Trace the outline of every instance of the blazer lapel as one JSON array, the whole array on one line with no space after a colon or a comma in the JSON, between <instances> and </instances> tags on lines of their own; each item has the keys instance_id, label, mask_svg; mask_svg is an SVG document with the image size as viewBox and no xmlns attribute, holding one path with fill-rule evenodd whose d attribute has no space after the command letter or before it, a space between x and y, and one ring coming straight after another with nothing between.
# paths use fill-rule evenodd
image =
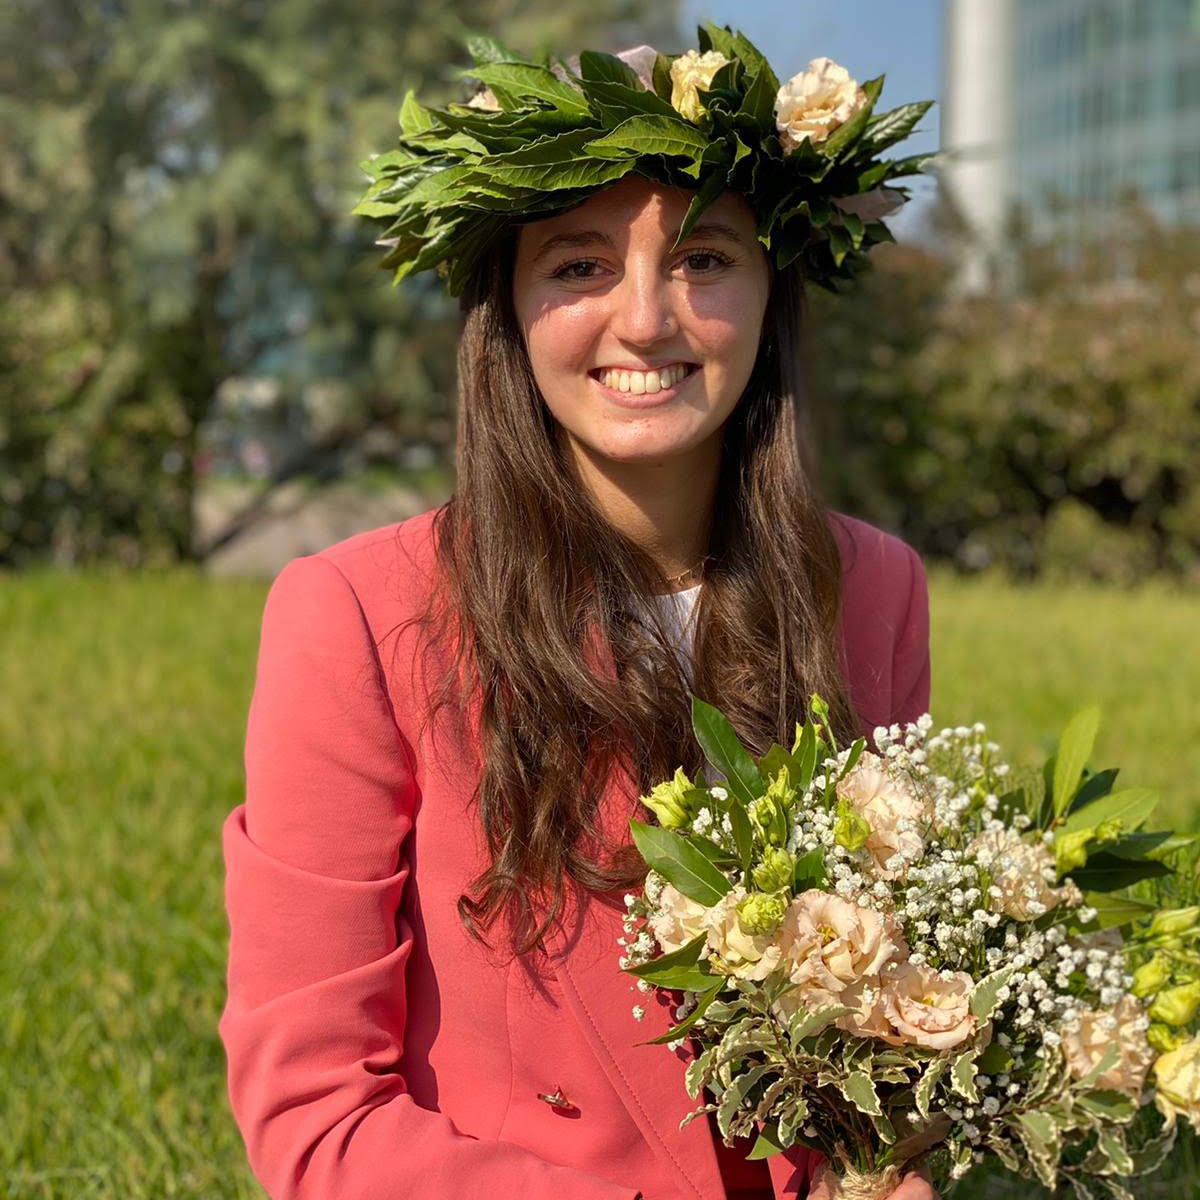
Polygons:
<instances>
[{"instance_id":1,"label":"blazer lapel","mask_svg":"<svg viewBox=\"0 0 1200 1200\"><path fill-rule=\"evenodd\" d=\"M677 1181L680 1196L693 1200L724 1200L725 1195L707 1116L697 1117L681 1130L682 1119L704 1100L692 1100L685 1089L685 1071L695 1052L690 1040L672 1051L665 1044L639 1045L667 1031L676 1022L669 996L656 990L646 994L636 989L636 980L619 968L624 905L621 895L605 897L593 896L574 908L549 946L550 958L565 999L613 1087L658 1158ZM639 813L638 790L626 766L622 762L605 782L600 799L599 824L603 837L617 841L628 840L628 818ZM611 650L593 629L583 651L600 673L614 679L616 672ZM643 1019L637 1021L631 1011L638 1004L646 1011Z\"/></svg>"},{"instance_id":2,"label":"blazer lapel","mask_svg":"<svg viewBox=\"0 0 1200 1200\"><path fill-rule=\"evenodd\" d=\"M693 1200L724 1200L725 1195L707 1116L697 1117L681 1130L680 1122L706 1098L690 1099L685 1086L685 1069L695 1054L690 1040L672 1051L665 1044L639 1045L667 1031L676 1022L668 994L637 991L635 979L620 969L623 900L619 897L591 899L569 917L550 958L566 1001L609 1080L656 1155L677 1181L680 1196ZM605 788L606 815L618 810L633 815L637 797L620 785L629 778L623 769ZM646 1010L643 1020L633 1018L634 1004Z\"/></svg>"}]
</instances>

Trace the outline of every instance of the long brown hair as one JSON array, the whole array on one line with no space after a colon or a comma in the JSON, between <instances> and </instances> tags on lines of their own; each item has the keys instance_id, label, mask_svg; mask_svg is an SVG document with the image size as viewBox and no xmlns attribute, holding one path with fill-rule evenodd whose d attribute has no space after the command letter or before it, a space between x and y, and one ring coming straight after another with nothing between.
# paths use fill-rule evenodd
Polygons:
<instances>
[{"instance_id":1,"label":"long brown hair","mask_svg":"<svg viewBox=\"0 0 1200 1200\"><path fill-rule=\"evenodd\" d=\"M455 646L428 715L475 687L479 698L478 783L473 798L492 860L457 903L461 921L478 940L502 917L514 954L537 946L564 916L567 896L629 888L645 873L631 847L606 845L597 833L597 803L608 772L620 758L643 793L680 766L695 777L704 761L692 732L689 685L652 604L645 607L640 626L628 600L667 585L652 557L610 525L570 471L556 442L554 421L535 383L511 294L517 228L487 252L460 301L465 323L458 354L457 479L453 497L434 514L438 575L424 619L432 641L453 638ZM836 736L850 741L859 731L837 660L842 576L838 546L815 486L811 424L799 381L805 286L797 268L774 272L758 356L742 397L723 428L722 460L696 618L692 691L724 712L751 753L763 754L774 740L788 747L814 690L828 699ZM612 650L616 679L596 670L584 651L590 629Z\"/></svg>"}]
</instances>

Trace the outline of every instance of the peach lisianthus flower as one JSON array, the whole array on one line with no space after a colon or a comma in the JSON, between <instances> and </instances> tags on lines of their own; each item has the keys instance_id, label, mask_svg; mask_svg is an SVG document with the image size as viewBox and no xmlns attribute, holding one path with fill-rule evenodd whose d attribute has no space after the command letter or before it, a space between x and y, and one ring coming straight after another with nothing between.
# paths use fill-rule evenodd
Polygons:
<instances>
[{"instance_id":1,"label":"peach lisianthus flower","mask_svg":"<svg viewBox=\"0 0 1200 1200\"><path fill-rule=\"evenodd\" d=\"M680 949L700 934L707 932L709 908L680 893L671 883L665 883L652 913L648 916L647 921L663 952L670 952Z\"/></svg>"},{"instance_id":2,"label":"peach lisianthus flower","mask_svg":"<svg viewBox=\"0 0 1200 1200\"><path fill-rule=\"evenodd\" d=\"M1083 1078L1100 1062L1113 1044L1117 1047L1118 1057L1115 1064L1093 1081L1092 1087L1120 1091L1136 1098L1140 1096L1148 1070L1155 1056L1142 1027L1147 1024L1144 1007L1134 997L1126 995L1109 1011L1087 1010L1081 1016L1079 1027L1064 1034L1063 1047L1072 1075L1077 1078Z\"/></svg>"},{"instance_id":3,"label":"peach lisianthus flower","mask_svg":"<svg viewBox=\"0 0 1200 1200\"><path fill-rule=\"evenodd\" d=\"M849 74L846 69L827 57L812 59L806 71L796 74L778 89L775 104L776 124L785 153L789 153L807 139L815 144L824 141L832 132L855 116L867 102L866 93Z\"/></svg>"},{"instance_id":4,"label":"peach lisianthus flower","mask_svg":"<svg viewBox=\"0 0 1200 1200\"><path fill-rule=\"evenodd\" d=\"M689 50L673 60L670 67L670 76L672 83L671 105L683 116L693 122L698 120L703 111L703 105L697 90L699 86L708 89L716 72L730 60L719 51L709 50L701 54L695 50Z\"/></svg>"},{"instance_id":5,"label":"peach lisianthus flower","mask_svg":"<svg viewBox=\"0 0 1200 1200\"><path fill-rule=\"evenodd\" d=\"M1173 1123L1179 1114L1186 1117L1196 1132L1200 1132L1200 1037L1194 1037L1187 1042L1163 1055L1154 1063L1154 1075L1156 1086L1156 1104L1169 1123Z\"/></svg>"},{"instance_id":6,"label":"peach lisianthus flower","mask_svg":"<svg viewBox=\"0 0 1200 1200\"><path fill-rule=\"evenodd\" d=\"M1028 842L1010 828L980 833L968 846L967 853L992 874L992 885L999 894L989 897L988 907L1020 921L1034 920L1056 906L1066 903L1077 903L1083 898L1076 885L1069 880L1062 887L1054 887L1051 882L1055 876L1055 859L1046 846L1039 842Z\"/></svg>"},{"instance_id":7,"label":"peach lisianthus flower","mask_svg":"<svg viewBox=\"0 0 1200 1200\"><path fill-rule=\"evenodd\" d=\"M865 819L872 830L864 846L872 860L877 876L886 880L898 878L909 864L920 858L924 851L923 829L933 817L930 805L911 783L890 773L883 759L870 751L864 751L852 771L835 785L838 796L851 804L857 814Z\"/></svg>"},{"instance_id":8,"label":"peach lisianthus flower","mask_svg":"<svg viewBox=\"0 0 1200 1200\"><path fill-rule=\"evenodd\" d=\"M809 889L793 899L776 935L792 982L836 996L846 988L878 975L886 963L907 957L908 949L893 918L818 889Z\"/></svg>"},{"instance_id":9,"label":"peach lisianthus flower","mask_svg":"<svg viewBox=\"0 0 1200 1200\"><path fill-rule=\"evenodd\" d=\"M972 977L964 972L939 972L926 966L906 962L894 965L885 978L882 999L882 1011L891 1027L905 1042L940 1050L958 1045L975 1032L976 1022L969 1009L969 1000L975 985Z\"/></svg>"}]
</instances>

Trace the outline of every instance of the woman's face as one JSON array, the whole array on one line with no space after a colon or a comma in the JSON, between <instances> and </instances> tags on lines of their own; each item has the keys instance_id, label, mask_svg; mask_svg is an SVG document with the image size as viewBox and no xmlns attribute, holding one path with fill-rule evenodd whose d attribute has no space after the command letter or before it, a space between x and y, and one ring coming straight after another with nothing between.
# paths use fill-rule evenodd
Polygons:
<instances>
[{"instance_id":1,"label":"woman's face","mask_svg":"<svg viewBox=\"0 0 1200 1200\"><path fill-rule=\"evenodd\" d=\"M570 211L519 227L513 285L515 307L539 390L576 454L624 462L657 462L689 453L717 433L741 397L756 358L770 283L768 259L756 237L753 212L740 194L728 190L702 212L700 221L677 251L670 250L693 193L630 174ZM666 375L642 373L670 367Z\"/></svg>"}]
</instances>

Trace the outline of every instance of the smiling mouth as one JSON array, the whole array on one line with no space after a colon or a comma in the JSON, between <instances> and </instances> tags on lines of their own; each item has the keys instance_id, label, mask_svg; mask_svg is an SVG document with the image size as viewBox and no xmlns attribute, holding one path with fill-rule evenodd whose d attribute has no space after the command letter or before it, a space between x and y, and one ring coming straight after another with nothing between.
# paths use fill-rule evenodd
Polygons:
<instances>
[{"instance_id":1,"label":"smiling mouth","mask_svg":"<svg viewBox=\"0 0 1200 1200\"><path fill-rule=\"evenodd\" d=\"M700 369L697 363L676 363L664 369L643 372L618 368L598 368L588 371L590 375L606 388L628 394L654 394L674 388Z\"/></svg>"}]
</instances>

